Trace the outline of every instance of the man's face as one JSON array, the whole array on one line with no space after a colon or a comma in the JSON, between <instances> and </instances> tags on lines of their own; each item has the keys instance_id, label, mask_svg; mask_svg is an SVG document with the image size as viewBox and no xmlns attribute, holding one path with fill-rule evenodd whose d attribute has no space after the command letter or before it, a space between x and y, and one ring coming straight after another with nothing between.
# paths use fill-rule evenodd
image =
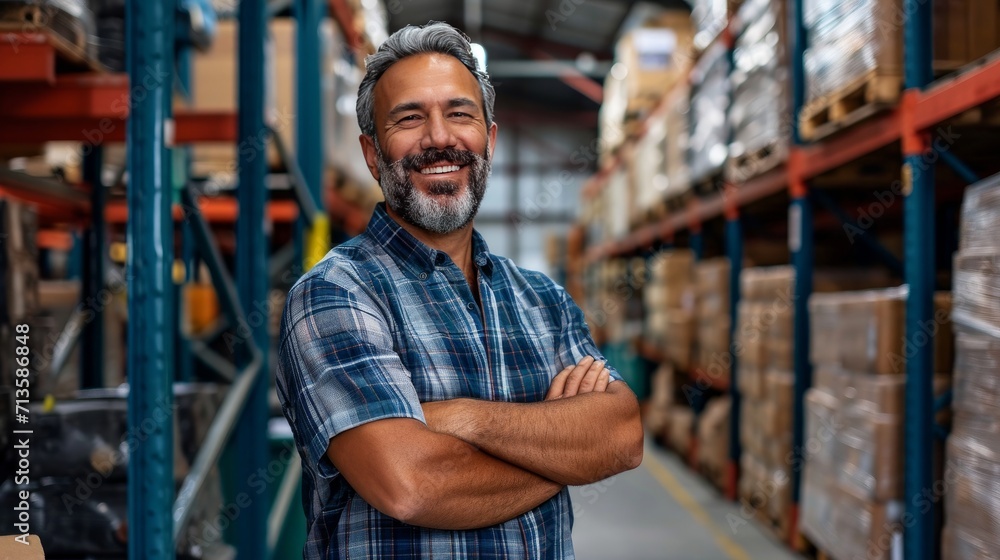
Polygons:
<instances>
[{"instance_id":1,"label":"man's face","mask_svg":"<svg viewBox=\"0 0 1000 560\"><path fill-rule=\"evenodd\" d=\"M408 57L396 63L385 72L376 84L374 110L378 143L363 135L361 141L369 168L382 187L388 207L406 221L425 230L442 234L457 230L472 221L484 196L496 132L496 125L486 126L480 89L475 77L454 57L438 54L421 54Z\"/></svg>"}]
</instances>

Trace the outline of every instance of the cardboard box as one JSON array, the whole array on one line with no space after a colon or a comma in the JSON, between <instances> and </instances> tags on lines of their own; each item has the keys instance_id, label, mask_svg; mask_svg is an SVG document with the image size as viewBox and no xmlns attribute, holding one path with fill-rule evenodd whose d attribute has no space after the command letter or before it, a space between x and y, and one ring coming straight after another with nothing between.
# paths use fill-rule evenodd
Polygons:
<instances>
[{"instance_id":1,"label":"cardboard box","mask_svg":"<svg viewBox=\"0 0 1000 560\"><path fill-rule=\"evenodd\" d=\"M616 61L624 64L628 71L623 83L627 104L627 112L646 113L668 92L671 86L682 78L691 48L693 33L690 18L685 12L667 12L648 25L631 30L620 39L616 47Z\"/></svg>"},{"instance_id":2,"label":"cardboard box","mask_svg":"<svg viewBox=\"0 0 1000 560\"><path fill-rule=\"evenodd\" d=\"M902 550L895 550L900 556L893 554L896 543L901 543L902 539L893 539L893 530L900 530L899 520L903 512L903 504L897 501L883 502L872 502L855 495L843 486L839 486L834 494L834 510L832 528L832 534L838 536L831 552L835 558L862 558L876 560L885 560L901 557Z\"/></svg>"},{"instance_id":3,"label":"cardboard box","mask_svg":"<svg viewBox=\"0 0 1000 560\"><path fill-rule=\"evenodd\" d=\"M729 420L731 408L731 403L728 395L710 400L698 420L698 435L697 460L713 477L713 482L720 486L725 485L725 476L729 459Z\"/></svg>"},{"instance_id":4,"label":"cardboard box","mask_svg":"<svg viewBox=\"0 0 1000 560\"><path fill-rule=\"evenodd\" d=\"M18 535L9 535L7 536L0 536L0 559L7 560L44 560L45 557L43 547L38 536L34 535L16 536Z\"/></svg>"},{"instance_id":5,"label":"cardboard box","mask_svg":"<svg viewBox=\"0 0 1000 560\"><path fill-rule=\"evenodd\" d=\"M669 442L675 451L685 455L691 447L694 418L692 410L686 407L676 406L670 410L669 431Z\"/></svg>"},{"instance_id":6,"label":"cardboard box","mask_svg":"<svg viewBox=\"0 0 1000 560\"><path fill-rule=\"evenodd\" d=\"M843 424L840 415L842 407L840 402L830 394L824 391L813 388L808 390L805 397L805 447L807 455L807 461L810 465L815 464L831 469L835 469L837 465L836 446L836 437Z\"/></svg>"}]
</instances>

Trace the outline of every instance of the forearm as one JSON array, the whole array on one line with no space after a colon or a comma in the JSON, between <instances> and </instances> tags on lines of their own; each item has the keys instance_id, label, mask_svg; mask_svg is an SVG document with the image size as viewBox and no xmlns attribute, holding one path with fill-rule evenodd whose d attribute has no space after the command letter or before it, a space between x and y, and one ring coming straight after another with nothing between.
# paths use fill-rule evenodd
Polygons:
<instances>
[{"instance_id":1,"label":"forearm","mask_svg":"<svg viewBox=\"0 0 1000 560\"><path fill-rule=\"evenodd\" d=\"M414 467L414 483L416 495L412 510L404 521L410 524L439 529L462 530L486 527L510 520L542 504L557 494L563 486L476 449L470 444L445 434L432 434L436 440L426 450Z\"/></svg>"},{"instance_id":2,"label":"forearm","mask_svg":"<svg viewBox=\"0 0 1000 560\"><path fill-rule=\"evenodd\" d=\"M636 399L623 383L613 383L605 393L588 393L567 398L535 403L512 403L471 400L463 402L463 419L448 427L447 431L498 458L548 479L566 485L588 484L636 467L642 456L642 431Z\"/></svg>"}]
</instances>

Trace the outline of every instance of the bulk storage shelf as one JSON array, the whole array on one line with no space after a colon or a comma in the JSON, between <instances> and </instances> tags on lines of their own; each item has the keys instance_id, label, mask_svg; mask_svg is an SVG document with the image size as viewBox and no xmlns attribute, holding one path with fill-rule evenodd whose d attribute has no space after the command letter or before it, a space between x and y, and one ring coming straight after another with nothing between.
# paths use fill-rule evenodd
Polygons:
<instances>
[{"instance_id":1,"label":"bulk storage shelf","mask_svg":"<svg viewBox=\"0 0 1000 560\"><path fill-rule=\"evenodd\" d=\"M0 169L0 194L24 200L37 207L41 220L88 224L86 256L82 298L94 297L103 286L104 260L96 256L107 249L103 232L107 221L126 223L133 247L130 277L129 315L146 317L148 321L130 323L128 341L129 371L143 373L130 377L129 408L130 424L149 416L161 400L171 401L173 324L166 322L162 309L169 309L173 244L163 242L179 209L171 204L170 166L163 159L167 149L182 144L202 142L234 143L264 128L264 70L267 6L265 0L243 0L239 7L239 113L172 112L175 45L153 38L174 37L174 0L129 0L127 26L137 31L128 34L129 74L111 74L48 31L0 30L0 99L0 143L32 144L53 141L77 141L93 146L83 160L84 186L79 188ZM259 372L267 361L267 321L252 328L251 348L239 365L243 368L216 418L202 452L173 505L162 489L172 484L172 466L159 459L161 451L172 447L172 433L161 429L151 432L129 461L129 557L157 560L171 559L178 528L199 485L197 480L213 466L230 433L240 455L235 480L244 481L267 463L267 377ZM267 299L267 258L262 228L265 211L274 219L308 219L294 201L274 201L267 207L264 158L252 158L240 151L240 188L235 199L202 199L199 203L209 220L236 221L238 238L236 264L239 294L224 269L212 271L223 308L232 308L235 321L244 316L241 310ZM293 10L304 32L298 33L297 103L304 114L320 114L319 34L323 10L330 9L351 49L362 55L366 47L350 3L345 0L295 0ZM265 559L272 555L285 512L275 510L269 520L266 500L256 500L233 521L240 558ZM126 142L131 182L127 204L105 202L100 177L102 147L105 142ZM303 140L295 161L314 201L321 198L322 136L315 122L300 121L298 135ZM88 370L103 371L100 344L84 343L81 359ZM68 240L66 232L42 230L40 244L65 248ZM202 248L216 246L205 226L192 231ZM340 208L341 216L357 230L360 216ZM81 336L101 336L94 326L104 324L98 315ZM85 72L61 75L59 62ZM144 87L130 89L129 73ZM154 69L163 79L147 80ZM100 382L84 376L84 386ZM342 204L334 192L327 200ZM182 82L189 81L180 63ZM196 223L206 223L199 213Z\"/></svg>"},{"instance_id":2,"label":"bulk storage shelf","mask_svg":"<svg viewBox=\"0 0 1000 560\"><path fill-rule=\"evenodd\" d=\"M803 437L803 395L811 383L811 367L808 360L809 321L806 303L812 289L814 219L808 197L808 181L894 143L900 143L908 172L903 174L910 192L905 201L905 281L910 287L906 318L906 333L918 333L920 324L931 319L933 295L934 249L933 217L934 175L917 164L931 150L929 129L1000 97L1000 53L995 53L947 78L931 83L931 2L915 2L906 12L904 40L905 90L898 106L808 146L798 142L798 130L787 163L741 184L727 184L721 191L621 238L586 249L585 264L644 251L682 231L698 232L701 223L720 217L726 218L726 248L731 259L742 257L742 232L739 226L740 211L753 203L787 191L791 200L791 212L801 221L788 227L799 234L792 240L792 263L796 270L796 294L794 355L795 377L794 444L801 448ZM907 360L905 467L904 503L913 503L922 489L932 487L930 446L933 439L932 361L928 347ZM930 559L936 552L932 515L909 511L913 521L904 527L904 558L910 560ZM803 58L805 31L802 20L802 0L792 0L792 49L793 122L803 103L804 87ZM616 154L582 189L582 198L591 199L603 190L612 171L623 163ZM800 472L794 472L791 546L801 546L796 529ZM947 153L940 157L968 183L975 179L975 174ZM735 473L739 455L738 438L732 437L730 453L731 467ZM739 266L733 261L732 307L736 308ZM738 395L733 402L731 434L738 434ZM734 360L731 383L735 386L738 369ZM675 93L667 91L664 100Z\"/></svg>"}]
</instances>

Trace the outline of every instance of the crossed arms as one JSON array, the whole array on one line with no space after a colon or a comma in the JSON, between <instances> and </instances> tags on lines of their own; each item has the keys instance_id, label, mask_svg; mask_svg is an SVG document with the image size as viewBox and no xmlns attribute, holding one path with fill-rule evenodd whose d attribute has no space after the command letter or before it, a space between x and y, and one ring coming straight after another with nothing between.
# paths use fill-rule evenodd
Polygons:
<instances>
[{"instance_id":1,"label":"crossed arms","mask_svg":"<svg viewBox=\"0 0 1000 560\"><path fill-rule=\"evenodd\" d=\"M642 432L636 398L624 383L610 383L604 365L589 357L557 374L544 401L535 403L513 403L460 399L422 404L427 425L416 420L399 418L378 420L347 430L331 439L327 452L328 458L360 496L379 511L407 523L431 528L457 530L478 528L504 522L539 506L567 486L591 483L638 466L642 458Z\"/></svg>"}]
</instances>

